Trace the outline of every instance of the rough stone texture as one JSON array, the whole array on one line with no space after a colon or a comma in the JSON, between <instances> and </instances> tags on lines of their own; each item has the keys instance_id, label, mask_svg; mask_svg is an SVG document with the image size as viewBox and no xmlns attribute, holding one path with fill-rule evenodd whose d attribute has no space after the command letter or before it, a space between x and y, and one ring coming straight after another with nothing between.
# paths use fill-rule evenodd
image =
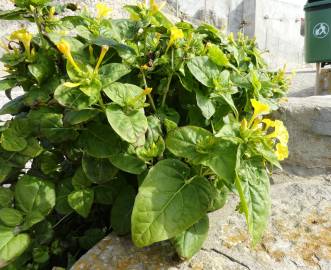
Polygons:
<instances>
[{"instance_id":1,"label":"rough stone texture","mask_svg":"<svg viewBox=\"0 0 331 270\"><path fill-rule=\"evenodd\" d=\"M85 255L73 266L71 270L113 270L128 269L141 270L145 269L152 270L178 269L183 270L187 269L202 270L302 270L331 270L331 188L330 177L316 177L307 179L282 174L277 176L285 183L273 185L271 189L272 203L272 213L269 225L262 242L254 248L250 246L250 242L247 235L244 218L233 210L238 202L233 196L224 208L209 215L211 225L208 238L202 250L194 257L190 261L181 263L175 259L175 255L169 244L158 245L143 249L136 249L127 238L119 238L111 234L98 244Z\"/></svg>"},{"instance_id":2,"label":"rough stone texture","mask_svg":"<svg viewBox=\"0 0 331 270\"><path fill-rule=\"evenodd\" d=\"M287 102L282 104L278 113L276 113L276 117L282 119L287 127L290 135L289 144L290 153L289 158L283 163L294 167L310 169L311 173L323 173L331 171L331 134L330 130L331 120L331 95L328 96L313 96L304 98L290 97ZM306 173L307 171L301 171L301 173ZM300 173L300 169L295 171Z\"/></svg>"}]
</instances>

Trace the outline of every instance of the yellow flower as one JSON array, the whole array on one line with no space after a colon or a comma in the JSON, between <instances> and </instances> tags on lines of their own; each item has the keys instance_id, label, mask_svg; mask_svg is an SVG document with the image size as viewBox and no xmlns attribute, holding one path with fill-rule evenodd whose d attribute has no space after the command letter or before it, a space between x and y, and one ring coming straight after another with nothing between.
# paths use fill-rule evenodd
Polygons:
<instances>
[{"instance_id":1,"label":"yellow flower","mask_svg":"<svg viewBox=\"0 0 331 270\"><path fill-rule=\"evenodd\" d=\"M276 155L278 160L281 161L287 158L289 153L288 152L288 148L287 146L280 143L279 142L276 146L276 150L275 153Z\"/></svg>"},{"instance_id":2,"label":"yellow flower","mask_svg":"<svg viewBox=\"0 0 331 270\"><path fill-rule=\"evenodd\" d=\"M30 54L30 45L32 38L33 37L31 33L30 33L25 29L21 29L14 32L10 35L10 39L13 40L18 40L23 43L25 50L29 56Z\"/></svg>"},{"instance_id":3,"label":"yellow flower","mask_svg":"<svg viewBox=\"0 0 331 270\"><path fill-rule=\"evenodd\" d=\"M72 56L71 51L70 44L64 40L62 40L56 45L59 51L66 57L69 62L76 70L76 71L81 72L80 68L78 66L74 60Z\"/></svg>"},{"instance_id":4,"label":"yellow flower","mask_svg":"<svg viewBox=\"0 0 331 270\"><path fill-rule=\"evenodd\" d=\"M251 99L251 103L254 109L254 113L255 117L261 115L265 115L270 113L270 108L268 104L265 104L258 101L254 99Z\"/></svg>"},{"instance_id":5,"label":"yellow flower","mask_svg":"<svg viewBox=\"0 0 331 270\"><path fill-rule=\"evenodd\" d=\"M263 119L262 122L263 124L264 122L265 126L264 130L268 130L270 127L274 127L275 125L274 121L273 121L270 119Z\"/></svg>"},{"instance_id":6,"label":"yellow flower","mask_svg":"<svg viewBox=\"0 0 331 270\"><path fill-rule=\"evenodd\" d=\"M102 62L106 54L109 49L109 46L104 45L103 47L102 45L102 47L98 61L95 67L94 72L97 73L100 65Z\"/></svg>"},{"instance_id":7,"label":"yellow flower","mask_svg":"<svg viewBox=\"0 0 331 270\"><path fill-rule=\"evenodd\" d=\"M103 3L98 3L96 4L97 14L97 18L100 19L104 17L107 17L108 15L112 10L112 8L111 8L107 5Z\"/></svg>"},{"instance_id":8,"label":"yellow flower","mask_svg":"<svg viewBox=\"0 0 331 270\"><path fill-rule=\"evenodd\" d=\"M147 95L151 93L152 92L152 88L147 87L147 88L144 89L143 94L143 95Z\"/></svg>"},{"instance_id":9,"label":"yellow flower","mask_svg":"<svg viewBox=\"0 0 331 270\"><path fill-rule=\"evenodd\" d=\"M176 26L172 26L170 29L170 38L167 48L167 52L169 48L174 44L176 40L184 38L184 34L182 30L177 28Z\"/></svg>"},{"instance_id":10,"label":"yellow flower","mask_svg":"<svg viewBox=\"0 0 331 270\"><path fill-rule=\"evenodd\" d=\"M289 139L289 135L287 130L282 121L278 120L275 120L274 125L275 123L275 131L273 133L275 137L279 140L281 144L285 145L287 144Z\"/></svg>"},{"instance_id":11,"label":"yellow flower","mask_svg":"<svg viewBox=\"0 0 331 270\"><path fill-rule=\"evenodd\" d=\"M159 7L155 2L155 0L150 0L150 9L153 15L155 14L159 11L165 6L166 2L162 2Z\"/></svg>"},{"instance_id":12,"label":"yellow flower","mask_svg":"<svg viewBox=\"0 0 331 270\"><path fill-rule=\"evenodd\" d=\"M54 6L52 6L49 11L49 17L51 20L54 16L55 12L56 11Z\"/></svg>"}]
</instances>

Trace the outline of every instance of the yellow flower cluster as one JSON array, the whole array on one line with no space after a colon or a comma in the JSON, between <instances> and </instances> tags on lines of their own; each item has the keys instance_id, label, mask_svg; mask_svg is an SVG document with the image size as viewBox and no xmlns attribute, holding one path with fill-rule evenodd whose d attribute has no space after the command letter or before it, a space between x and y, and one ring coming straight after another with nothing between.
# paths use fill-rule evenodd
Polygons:
<instances>
[{"instance_id":1,"label":"yellow flower cluster","mask_svg":"<svg viewBox=\"0 0 331 270\"><path fill-rule=\"evenodd\" d=\"M153 15L157 13L159 11L165 6L166 2L162 2L159 7L155 2L155 0L150 0L150 8L151 12Z\"/></svg>"},{"instance_id":2,"label":"yellow flower cluster","mask_svg":"<svg viewBox=\"0 0 331 270\"><path fill-rule=\"evenodd\" d=\"M97 19L100 19L108 16L109 13L112 12L112 8L107 5L103 3L97 3L96 5L97 15Z\"/></svg>"},{"instance_id":3,"label":"yellow flower cluster","mask_svg":"<svg viewBox=\"0 0 331 270\"><path fill-rule=\"evenodd\" d=\"M15 31L10 35L10 39L13 40L17 40L23 43L23 45L28 56L30 56L30 45L32 38L33 37L31 33L30 33L25 29L22 29Z\"/></svg>"},{"instance_id":4,"label":"yellow flower cluster","mask_svg":"<svg viewBox=\"0 0 331 270\"><path fill-rule=\"evenodd\" d=\"M58 50L66 57L69 62L76 70L76 71L81 72L80 68L79 67L73 58L71 52L70 44L66 41L65 40L61 40L57 45Z\"/></svg>"},{"instance_id":5,"label":"yellow flower cluster","mask_svg":"<svg viewBox=\"0 0 331 270\"><path fill-rule=\"evenodd\" d=\"M259 116L265 115L270 113L270 109L269 105L260 102L254 99L251 99L251 103L254 109L253 115L247 127L253 126L254 127L261 123L265 124L263 129L266 133L271 127L274 130L269 134L266 135L266 138L271 139L276 139L277 141L275 153L277 157L280 161L288 157L288 149L287 144L289 139L289 135L287 130L282 121L278 120L265 119L261 120Z\"/></svg>"}]
</instances>

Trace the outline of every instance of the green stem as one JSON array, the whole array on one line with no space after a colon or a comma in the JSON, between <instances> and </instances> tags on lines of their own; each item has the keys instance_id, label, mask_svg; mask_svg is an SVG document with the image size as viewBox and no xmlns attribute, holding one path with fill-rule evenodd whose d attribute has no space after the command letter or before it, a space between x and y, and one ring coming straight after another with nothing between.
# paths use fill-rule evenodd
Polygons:
<instances>
[{"instance_id":1,"label":"green stem","mask_svg":"<svg viewBox=\"0 0 331 270\"><path fill-rule=\"evenodd\" d=\"M161 107L164 107L166 100L167 95L169 91L170 86L172 79L173 74L171 73L168 78L168 80L165 92L164 92L162 100Z\"/></svg>"},{"instance_id":2,"label":"green stem","mask_svg":"<svg viewBox=\"0 0 331 270\"><path fill-rule=\"evenodd\" d=\"M151 106L154 112L158 111L156 109L156 107L154 101L151 95L151 94L146 95L148 96ZM142 75L144 83L145 89L148 88L146 78L143 70L141 70Z\"/></svg>"}]
</instances>

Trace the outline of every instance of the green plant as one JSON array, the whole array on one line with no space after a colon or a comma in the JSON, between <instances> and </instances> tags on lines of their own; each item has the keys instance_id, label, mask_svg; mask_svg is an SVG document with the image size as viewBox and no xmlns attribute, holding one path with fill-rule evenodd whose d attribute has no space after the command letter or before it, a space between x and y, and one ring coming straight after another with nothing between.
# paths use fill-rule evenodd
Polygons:
<instances>
[{"instance_id":1,"label":"green plant","mask_svg":"<svg viewBox=\"0 0 331 270\"><path fill-rule=\"evenodd\" d=\"M116 20L108 19L109 7L98 3L96 17L91 16L87 10L68 16L59 16L66 8L75 9L75 5L50 7L45 0L16 0L16 9L0 12L0 19L23 19L33 22L39 31L34 35L23 29L14 32L3 46L6 51L1 58L8 73L0 82L0 87L11 100L1 109L0 114L13 116L1 126L0 175L0 268L13 269L48 269L52 266L68 267L82 254L110 231L123 235L131 233L133 241L139 247L170 239L181 257L189 258L199 250L208 232L208 213L224 206L229 192L238 193L240 200L237 210L245 215L253 243L259 242L265 228L270 210L268 170L275 166L280 167L278 160L286 159L288 134L282 122L262 118L277 108L278 101L286 94L287 81L283 72L268 72L254 41L239 33L237 40L206 24L194 28L190 23L180 22L175 25L164 16L152 0L150 8L143 5L125 7L132 18ZM24 94L12 100L10 91L15 86L23 87Z\"/></svg>"}]
</instances>

